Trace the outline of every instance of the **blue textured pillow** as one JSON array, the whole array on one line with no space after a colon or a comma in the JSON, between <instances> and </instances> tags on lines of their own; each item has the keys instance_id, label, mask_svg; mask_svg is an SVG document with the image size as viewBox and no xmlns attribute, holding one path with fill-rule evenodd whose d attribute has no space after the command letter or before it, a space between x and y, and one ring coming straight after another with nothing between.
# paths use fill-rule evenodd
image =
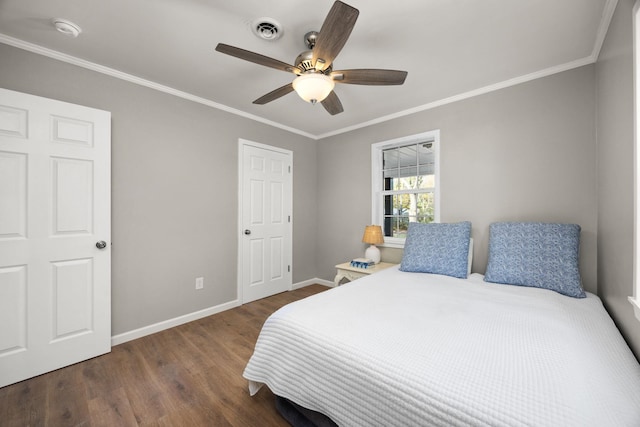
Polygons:
<instances>
[{"instance_id":1,"label":"blue textured pillow","mask_svg":"<svg viewBox=\"0 0 640 427\"><path fill-rule=\"evenodd\" d=\"M490 224L488 264L484 279L488 282L534 287L549 289L571 297L582 298L586 297L582 287L578 264L579 258L580 226L575 224L533 223L503 222Z\"/></svg>"},{"instance_id":2,"label":"blue textured pillow","mask_svg":"<svg viewBox=\"0 0 640 427\"><path fill-rule=\"evenodd\" d=\"M417 272L439 274L462 278L466 278L469 255L469 248L471 229L471 222L461 222L459 223L410 223L404 249L400 270L407 272Z\"/></svg>"}]
</instances>

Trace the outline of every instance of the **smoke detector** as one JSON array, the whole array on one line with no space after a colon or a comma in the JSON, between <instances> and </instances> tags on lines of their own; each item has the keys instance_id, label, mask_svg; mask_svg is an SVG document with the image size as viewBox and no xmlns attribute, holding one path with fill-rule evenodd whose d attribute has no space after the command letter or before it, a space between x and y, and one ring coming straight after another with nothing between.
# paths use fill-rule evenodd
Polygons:
<instances>
[{"instance_id":1,"label":"smoke detector","mask_svg":"<svg viewBox=\"0 0 640 427\"><path fill-rule=\"evenodd\" d=\"M80 27L76 24L68 20L59 18L54 18L52 22L57 31L61 32L61 33L71 37L77 37L82 31Z\"/></svg>"},{"instance_id":2,"label":"smoke detector","mask_svg":"<svg viewBox=\"0 0 640 427\"><path fill-rule=\"evenodd\" d=\"M264 17L256 20L252 23L252 31L258 38L269 41L273 41L278 39L282 36L284 32L280 23L275 20L271 18Z\"/></svg>"}]
</instances>

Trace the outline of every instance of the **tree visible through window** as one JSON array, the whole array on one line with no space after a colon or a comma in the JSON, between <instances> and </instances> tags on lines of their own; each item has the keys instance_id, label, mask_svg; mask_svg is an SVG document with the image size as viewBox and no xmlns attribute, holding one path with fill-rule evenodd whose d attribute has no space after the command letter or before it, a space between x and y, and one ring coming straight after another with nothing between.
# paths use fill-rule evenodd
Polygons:
<instances>
[{"instance_id":1,"label":"tree visible through window","mask_svg":"<svg viewBox=\"0 0 640 427\"><path fill-rule=\"evenodd\" d=\"M384 230L386 236L401 238L405 237L410 222L430 223L434 221L435 207L434 193L435 189L434 158L433 140L404 146L387 149L383 150L383 166Z\"/></svg>"}]
</instances>

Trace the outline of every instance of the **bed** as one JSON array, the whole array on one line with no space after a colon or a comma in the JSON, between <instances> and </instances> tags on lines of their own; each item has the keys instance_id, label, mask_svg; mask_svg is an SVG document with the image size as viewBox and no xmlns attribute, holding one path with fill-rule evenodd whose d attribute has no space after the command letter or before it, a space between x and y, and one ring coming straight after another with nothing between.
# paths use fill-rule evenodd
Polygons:
<instances>
[{"instance_id":1,"label":"bed","mask_svg":"<svg viewBox=\"0 0 640 427\"><path fill-rule=\"evenodd\" d=\"M340 426L640 426L640 367L597 296L581 290L575 298L545 287L516 283L506 284L486 280L504 273L498 252L514 248L500 240L499 226L491 230L489 258L486 275L466 274L469 231L461 235L458 253L444 249L446 264L459 255L461 275L411 271L409 236L402 264L283 307L268 318L263 327L244 374L253 395L265 384L286 404L323 414L326 418ZM426 236L435 244L451 245L454 239L415 233L414 237L423 252ZM526 256L516 257L512 252L505 262L528 262L536 255L525 249ZM514 269L529 275L526 268L511 265L505 270L509 275ZM565 255L556 253L545 262L556 263ZM558 279L567 280L566 271ZM557 230L550 233L557 239Z\"/></svg>"}]
</instances>

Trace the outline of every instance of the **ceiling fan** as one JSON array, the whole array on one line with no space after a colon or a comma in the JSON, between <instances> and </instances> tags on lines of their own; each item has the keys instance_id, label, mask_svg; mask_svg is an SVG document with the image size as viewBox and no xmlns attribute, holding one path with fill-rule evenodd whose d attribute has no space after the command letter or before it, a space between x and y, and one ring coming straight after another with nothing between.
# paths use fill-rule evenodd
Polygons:
<instances>
[{"instance_id":1,"label":"ceiling fan","mask_svg":"<svg viewBox=\"0 0 640 427\"><path fill-rule=\"evenodd\" d=\"M222 43L216 45L216 51L261 65L294 74L298 76L291 83L276 89L257 99L252 103L262 105L275 100L295 90L304 100L313 104L320 102L331 115L343 112L343 107L334 90L334 83L368 85L403 85L407 75L406 71L378 69L369 69L333 70L333 62L347 41L354 26L359 13L358 9L337 0L330 10L319 32L311 31L305 35L305 41L309 50L300 54L293 65L256 53Z\"/></svg>"}]
</instances>

